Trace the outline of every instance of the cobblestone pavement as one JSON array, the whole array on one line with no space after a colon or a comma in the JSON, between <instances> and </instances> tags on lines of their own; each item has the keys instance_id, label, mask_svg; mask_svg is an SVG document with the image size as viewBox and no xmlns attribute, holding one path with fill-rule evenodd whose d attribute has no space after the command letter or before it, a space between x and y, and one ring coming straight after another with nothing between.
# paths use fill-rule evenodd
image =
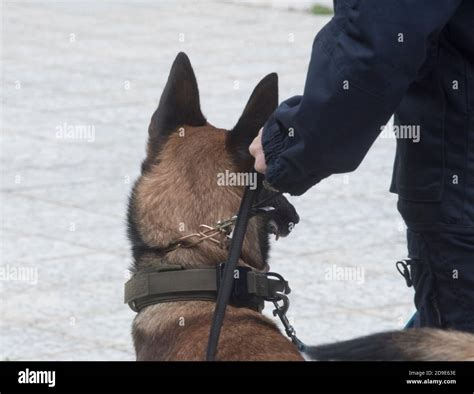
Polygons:
<instances>
[{"instance_id":1,"label":"cobblestone pavement","mask_svg":"<svg viewBox=\"0 0 474 394\"><path fill-rule=\"evenodd\" d=\"M21 360L133 360L130 327L134 314L122 303L122 290L131 256L125 234L125 205L132 181L137 177L144 150L149 119L156 106L172 62L178 51L185 51L191 58L200 86L203 111L214 125L232 128L256 82L270 71L279 72L281 99L301 93L314 34L328 21L328 17L278 8L258 7L227 2L121 1L102 2L90 1L2 1L2 71L1 202L0 359ZM412 292L395 270L394 261L405 256L403 225L396 211L395 197L388 192L395 141L380 138L356 173L329 178L300 198L291 198L303 218L290 237L276 242L272 254L272 268L285 275L293 288L290 314L302 341L320 343L401 327L412 311ZM90 135L70 141L62 130L79 125L89 126ZM21 270L22 280L14 280ZM337 275L345 268L346 277Z\"/></svg>"}]
</instances>

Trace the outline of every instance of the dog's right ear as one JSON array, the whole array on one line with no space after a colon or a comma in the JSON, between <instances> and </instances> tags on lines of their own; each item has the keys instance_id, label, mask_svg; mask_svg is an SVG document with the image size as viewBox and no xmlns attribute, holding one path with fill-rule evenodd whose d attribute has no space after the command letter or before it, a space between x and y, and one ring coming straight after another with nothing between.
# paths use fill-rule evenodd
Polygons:
<instances>
[{"instance_id":1,"label":"dog's right ear","mask_svg":"<svg viewBox=\"0 0 474 394\"><path fill-rule=\"evenodd\" d=\"M276 73L272 73L263 78L254 89L241 116L233 129L229 131L226 140L226 148L233 156L242 168L252 167L253 159L248 150L251 143L258 133L260 129L278 106L278 77Z\"/></svg>"},{"instance_id":2,"label":"dog's right ear","mask_svg":"<svg viewBox=\"0 0 474 394\"><path fill-rule=\"evenodd\" d=\"M200 106L199 92L196 78L189 59L185 53L180 52L177 56L173 63L168 80L164 89L157 109L153 115L151 121L149 128L149 140L151 147L169 135L179 127L183 125L194 126L202 126L206 124L206 120L201 111Z\"/></svg>"}]
</instances>

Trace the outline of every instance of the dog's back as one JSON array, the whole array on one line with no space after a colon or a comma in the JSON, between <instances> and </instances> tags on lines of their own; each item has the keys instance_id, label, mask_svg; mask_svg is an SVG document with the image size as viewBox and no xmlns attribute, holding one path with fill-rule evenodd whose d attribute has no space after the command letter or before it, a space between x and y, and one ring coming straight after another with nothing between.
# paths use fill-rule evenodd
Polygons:
<instances>
[{"instance_id":1,"label":"dog's back","mask_svg":"<svg viewBox=\"0 0 474 394\"><path fill-rule=\"evenodd\" d=\"M211 302L191 301L193 302L177 302L150 306L138 315L133 324L133 336L138 360L185 361L204 361L211 322L215 304ZM222 361L302 361L302 357L291 342L284 338L275 324L260 313L244 308L236 308L229 305L226 315L219 342L218 350L216 359Z\"/></svg>"}]
</instances>

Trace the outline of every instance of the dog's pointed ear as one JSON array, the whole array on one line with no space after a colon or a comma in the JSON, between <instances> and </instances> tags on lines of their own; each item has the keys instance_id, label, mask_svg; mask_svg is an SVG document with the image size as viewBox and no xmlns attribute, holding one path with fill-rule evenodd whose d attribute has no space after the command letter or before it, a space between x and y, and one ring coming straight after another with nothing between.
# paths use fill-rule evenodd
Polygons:
<instances>
[{"instance_id":1,"label":"dog's pointed ear","mask_svg":"<svg viewBox=\"0 0 474 394\"><path fill-rule=\"evenodd\" d=\"M153 115L151 121L149 128L149 136L151 140L168 135L181 125L198 126L206 125L206 120L201 111L200 107L199 92L196 78L189 59L185 53L180 52L177 56L173 63L168 80L164 89L157 109Z\"/></svg>"},{"instance_id":2,"label":"dog's pointed ear","mask_svg":"<svg viewBox=\"0 0 474 394\"><path fill-rule=\"evenodd\" d=\"M251 95L243 112L236 125L232 130L228 132L226 139L226 147L234 156L240 162L245 165L251 165L253 159L249 153L248 148L260 129L274 111L278 105L278 74L272 73L262 79L255 88Z\"/></svg>"}]
</instances>

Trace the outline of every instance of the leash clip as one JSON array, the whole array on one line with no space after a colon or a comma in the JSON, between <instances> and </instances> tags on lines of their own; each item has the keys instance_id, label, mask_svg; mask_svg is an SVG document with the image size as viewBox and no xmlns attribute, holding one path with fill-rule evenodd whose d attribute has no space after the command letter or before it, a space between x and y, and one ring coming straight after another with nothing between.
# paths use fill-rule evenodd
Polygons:
<instances>
[{"instance_id":1,"label":"leash clip","mask_svg":"<svg viewBox=\"0 0 474 394\"><path fill-rule=\"evenodd\" d=\"M272 312L273 316L278 316L280 320L284 327L286 335L290 338L294 345L296 345L299 351L303 352L305 350L305 346L303 342L297 338L296 331L290 322L286 315L288 311L290 304L288 296L287 296L291 291L287 281L279 274L272 272L270 272L265 275L272 277L276 277L283 286L283 291L276 291L273 296L267 300L273 302L275 308Z\"/></svg>"},{"instance_id":2,"label":"leash clip","mask_svg":"<svg viewBox=\"0 0 474 394\"><path fill-rule=\"evenodd\" d=\"M290 338L294 345L296 345L299 351L304 352L305 346L303 342L297 338L295 329L291 324L286 314L289 308L289 300L286 294L277 291L275 299L273 302L275 308L273 311L273 316L278 316L284 327L286 335ZM282 306L277 302L282 301Z\"/></svg>"}]
</instances>

